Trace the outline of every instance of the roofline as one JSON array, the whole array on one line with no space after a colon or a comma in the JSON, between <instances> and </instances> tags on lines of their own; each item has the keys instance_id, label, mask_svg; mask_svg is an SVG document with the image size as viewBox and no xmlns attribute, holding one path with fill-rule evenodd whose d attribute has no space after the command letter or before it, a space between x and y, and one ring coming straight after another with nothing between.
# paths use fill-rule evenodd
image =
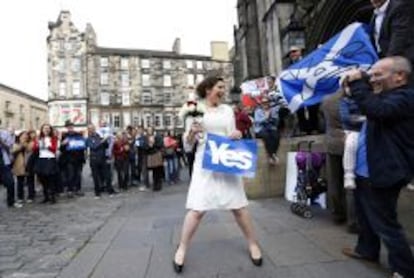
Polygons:
<instances>
[{"instance_id":1,"label":"roofline","mask_svg":"<svg viewBox=\"0 0 414 278\"><path fill-rule=\"evenodd\" d=\"M11 91L18 94L19 95L23 97L28 98L34 101L42 104L47 105L47 101L36 97L24 92L6 85L2 83L0 83L0 87L2 87Z\"/></svg>"},{"instance_id":2,"label":"roofline","mask_svg":"<svg viewBox=\"0 0 414 278\"><path fill-rule=\"evenodd\" d=\"M201 60L208 61L229 62L224 60L214 60L211 56L203 55L183 54L179 54L172 51L153 50L141 49L114 48L106 47L97 47L89 54L108 55L116 55L150 57L164 58L181 59L196 59Z\"/></svg>"}]
</instances>

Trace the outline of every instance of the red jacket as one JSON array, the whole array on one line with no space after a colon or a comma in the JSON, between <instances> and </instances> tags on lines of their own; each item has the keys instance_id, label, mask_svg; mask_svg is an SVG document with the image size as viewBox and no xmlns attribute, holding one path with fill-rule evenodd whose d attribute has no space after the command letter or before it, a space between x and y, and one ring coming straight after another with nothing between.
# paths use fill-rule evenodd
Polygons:
<instances>
[{"instance_id":1,"label":"red jacket","mask_svg":"<svg viewBox=\"0 0 414 278\"><path fill-rule=\"evenodd\" d=\"M120 141L116 141L114 144L113 149L113 153L115 160L126 160L128 159L129 149L129 145L127 141L126 140L122 140Z\"/></svg>"},{"instance_id":2,"label":"red jacket","mask_svg":"<svg viewBox=\"0 0 414 278\"><path fill-rule=\"evenodd\" d=\"M246 134L252 125L252 122L249 116L244 111L240 111L235 113L236 125L237 130L239 130L243 135Z\"/></svg>"},{"instance_id":3,"label":"red jacket","mask_svg":"<svg viewBox=\"0 0 414 278\"><path fill-rule=\"evenodd\" d=\"M52 137L51 138L51 146L48 147L49 151L50 151L55 154L56 154L57 149L58 145L58 138L54 136ZM44 139L42 138L38 138L40 139L34 141L33 150L35 152L39 151L39 141L40 140Z\"/></svg>"}]
</instances>

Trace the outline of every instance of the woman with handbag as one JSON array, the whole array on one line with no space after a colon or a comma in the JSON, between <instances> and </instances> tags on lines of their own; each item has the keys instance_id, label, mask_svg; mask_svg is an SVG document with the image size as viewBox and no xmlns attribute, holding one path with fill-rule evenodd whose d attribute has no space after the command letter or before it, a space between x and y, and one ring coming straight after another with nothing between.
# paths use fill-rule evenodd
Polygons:
<instances>
[{"instance_id":1,"label":"woman with handbag","mask_svg":"<svg viewBox=\"0 0 414 278\"><path fill-rule=\"evenodd\" d=\"M56 158L56 154L58 146L58 139L55 135L52 126L48 124L44 124L41 126L39 140L34 143L33 152L39 152L39 156L35 163L34 171L37 175L39 180L43 187L44 197L43 203L56 203L56 197L55 199L57 177L59 170Z\"/></svg>"},{"instance_id":2,"label":"woman with handbag","mask_svg":"<svg viewBox=\"0 0 414 278\"><path fill-rule=\"evenodd\" d=\"M231 210L248 243L248 254L253 264L259 267L262 263L262 257L260 248L254 234L251 218L247 209L248 203L244 189L243 181L241 177L206 170L202 168L202 162L206 144L205 139L206 133L213 133L222 136L226 136L234 140L242 139L242 133L236 129L235 118L233 110L230 106L222 104L225 92L225 84L222 78L214 77L208 77L198 85L196 90L199 97L205 102L206 110L200 122L195 120L183 136L185 144L193 145L197 143L197 147L194 164L194 169L187 198L186 207L188 211L185 217L182 229L180 242L175 253L173 260L173 265L175 272L180 273L183 269L186 252L192 237L196 231L204 214L210 210Z\"/></svg>"},{"instance_id":3,"label":"woman with handbag","mask_svg":"<svg viewBox=\"0 0 414 278\"><path fill-rule=\"evenodd\" d=\"M163 154L162 155L163 145L163 138L157 134L155 134L154 129L151 127L147 129L147 139L145 143L145 147L147 156L147 167L148 171L152 171L154 185L153 186L153 191L160 191L162 188L162 181L164 177Z\"/></svg>"},{"instance_id":4,"label":"woman with handbag","mask_svg":"<svg viewBox=\"0 0 414 278\"><path fill-rule=\"evenodd\" d=\"M12 152L14 159L12 171L15 176L16 176L17 180L17 191L18 203L22 204L25 198L24 189L27 179L26 167L29 149L28 151L29 144L28 146L28 134L26 131L22 131L17 137L16 141L12 148ZM29 199L33 200L33 196L29 196Z\"/></svg>"},{"instance_id":5,"label":"woman with handbag","mask_svg":"<svg viewBox=\"0 0 414 278\"><path fill-rule=\"evenodd\" d=\"M170 185L171 185L176 182L177 176L177 168L175 163L176 155L177 142L169 130L164 138L164 155L166 162L166 182Z\"/></svg>"},{"instance_id":6,"label":"woman with handbag","mask_svg":"<svg viewBox=\"0 0 414 278\"><path fill-rule=\"evenodd\" d=\"M130 146L126 136L120 132L116 136L115 141L113 146L114 164L117 173L118 181L118 185L120 190L128 190L128 185L127 172L129 167L128 162Z\"/></svg>"}]
</instances>

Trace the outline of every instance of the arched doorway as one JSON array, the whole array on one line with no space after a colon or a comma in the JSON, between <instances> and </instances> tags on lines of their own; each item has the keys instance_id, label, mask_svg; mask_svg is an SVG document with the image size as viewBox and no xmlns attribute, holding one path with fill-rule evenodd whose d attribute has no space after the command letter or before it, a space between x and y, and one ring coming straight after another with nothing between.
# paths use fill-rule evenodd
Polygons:
<instances>
[{"instance_id":1,"label":"arched doorway","mask_svg":"<svg viewBox=\"0 0 414 278\"><path fill-rule=\"evenodd\" d=\"M309 52L316 48L320 44L325 42L346 26L353 22L359 21L360 22L369 23L372 15L373 8L369 0L355 0L351 1L347 0L339 0L335 1L327 1L316 11L312 15L308 17L305 23L307 27L306 33L307 37L307 48Z\"/></svg>"}]
</instances>

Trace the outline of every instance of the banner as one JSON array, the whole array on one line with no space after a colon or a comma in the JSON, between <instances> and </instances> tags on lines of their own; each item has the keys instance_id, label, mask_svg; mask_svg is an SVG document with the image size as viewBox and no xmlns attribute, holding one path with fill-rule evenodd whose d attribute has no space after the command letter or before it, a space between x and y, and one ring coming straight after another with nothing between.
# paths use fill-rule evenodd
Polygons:
<instances>
[{"instance_id":1,"label":"banner","mask_svg":"<svg viewBox=\"0 0 414 278\"><path fill-rule=\"evenodd\" d=\"M339 89L339 79L342 73L352 68L360 68L367 71L378 59L375 49L366 30L367 26L360 23L353 23L316 50L281 73L277 81L279 89L287 100L290 110L294 112L301 107L313 105L321 102L324 96L334 93Z\"/></svg>"},{"instance_id":2,"label":"banner","mask_svg":"<svg viewBox=\"0 0 414 278\"><path fill-rule=\"evenodd\" d=\"M84 138L80 136L76 137L74 137L69 139L66 149L69 151L73 151L84 150L86 149L86 142Z\"/></svg>"},{"instance_id":3,"label":"banner","mask_svg":"<svg viewBox=\"0 0 414 278\"><path fill-rule=\"evenodd\" d=\"M206 145L202 165L203 169L226 174L243 176L253 178L255 175L257 163L257 145L255 140L232 140L226 137L216 135L208 133L206 140Z\"/></svg>"},{"instance_id":4,"label":"banner","mask_svg":"<svg viewBox=\"0 0 414 278\"><path fill-rule=\"evenodd\" d=\"M76 126L86 125L87 121L87 105L85 100L67 100L63 101L53 101L49 102L48 106L49 110L49 120L51 125L55 127L63 127L66 121L69 120Z\"/></svg>"}]
</instances>

